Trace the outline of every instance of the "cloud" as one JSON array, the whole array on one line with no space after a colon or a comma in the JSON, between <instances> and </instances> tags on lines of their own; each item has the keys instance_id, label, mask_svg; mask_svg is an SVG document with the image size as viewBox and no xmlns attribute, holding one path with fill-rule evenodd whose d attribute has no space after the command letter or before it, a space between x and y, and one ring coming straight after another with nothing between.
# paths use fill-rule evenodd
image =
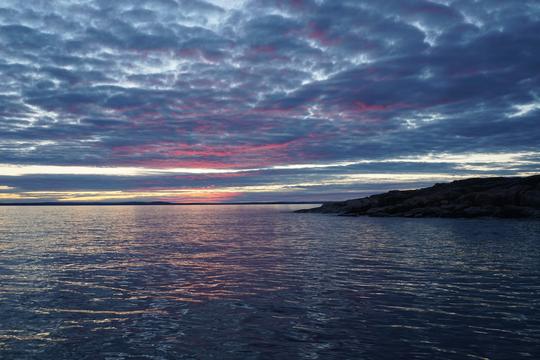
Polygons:
<instances>
[{"instance_id":1,"label":"cloud","mask_svg":"<svg viewBox=\"0 0 540 360\"><path fill-rule=\"evenodd\" d=\"M334 177L344 176L356 165L323 167L319 165L351 162L398 173L417 173L424 165L414 161L403 171L385 160L440 155L451 159L478 154L521 154L533 152L540 147L540 128L538 124L539 52L535 35L540 31L540 10L535 1L461 1L337 1L310 0L218 1L148 0L139 2L102 0L23 3L5 0L0 10L0 163L12 166L41 167L67 187L75 174L53 172L59 168L110 168L119 173L127 169L212 169L217 173L254 172L258 175L191 181L228 187L265 183L275 185L309 179L328 185L327 193L349 195L356 187L336 183ZM502 167L497 159L486 160L483 164L465 162L441 169L433 162L431 172L438 174L513 174L538 172L536 163L525 165L514 157L510 167ZM102 174L104 178L85 178L83 185L93 189L92 181L108 183L117 190L131 185L140 174L128 179ZM165 187L176 187L169 174L158 173L154 181ZM5 185L16 188L39 174L26 174ZM297 198L316 196L305 189L286 195ZM309 172L301 165L312 164Z\"/></svg>"}]
</instances>

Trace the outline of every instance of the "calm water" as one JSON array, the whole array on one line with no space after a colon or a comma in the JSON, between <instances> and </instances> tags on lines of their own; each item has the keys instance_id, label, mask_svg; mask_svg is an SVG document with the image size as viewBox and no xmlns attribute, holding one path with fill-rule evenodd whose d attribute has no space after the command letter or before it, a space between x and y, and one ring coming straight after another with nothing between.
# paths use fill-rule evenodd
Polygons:
<instances>
[{"instance_id":1,"label":"calm water","mask_svg":"<svg viewBox=\"0 0 540 360\"><path fill-rule=\"evenodd\" d=\"M0 359L354 359L447 358L538 359L540 355L540 221L349 218L315 214L292 214L293 206L247 206L123 207L0 207Z\"/></svg>"}]
</instances>

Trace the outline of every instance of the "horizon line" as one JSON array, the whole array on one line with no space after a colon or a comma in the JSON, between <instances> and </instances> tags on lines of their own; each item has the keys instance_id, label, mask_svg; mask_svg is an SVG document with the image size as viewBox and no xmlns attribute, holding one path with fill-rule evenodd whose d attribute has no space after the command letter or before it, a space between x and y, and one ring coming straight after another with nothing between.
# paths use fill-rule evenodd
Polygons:
<instances>
[{"instance_id":1,"label":"horizon line","mask_svg":"<svg viewBox=\"0 0 540 360\"><path fill-rule=\"evenodd\" d=\"M315 204L320 204L333 201L282 201L260 202L225 202L221 203L217 202L182 202L150 201L138 201L116 202L56 202L20 202L0 203L0 206L116 206L129 205L158 206L162 205L173 206L183 206L206 205L292 205Z\"/></svg>"}]
</instances>

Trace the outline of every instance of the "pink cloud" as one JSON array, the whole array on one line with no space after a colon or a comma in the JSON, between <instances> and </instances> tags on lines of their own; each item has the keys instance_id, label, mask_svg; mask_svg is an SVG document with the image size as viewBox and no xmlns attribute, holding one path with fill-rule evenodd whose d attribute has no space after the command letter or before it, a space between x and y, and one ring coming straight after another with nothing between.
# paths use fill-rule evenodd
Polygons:
<instances>
[{"instance_id":1,"label":"pink cloud","mask_svg":"<svg viewBox=\"0 0 540 360\"><path fill-rule=\"evenodd\" d=\"M338 44L342 41L340 38L335 37L331 37L328 30L322 28L313 22L310 22L308 29L308 38L318 41L321 45L328 46L334 46Z\"/></svg>"}]
</instances>

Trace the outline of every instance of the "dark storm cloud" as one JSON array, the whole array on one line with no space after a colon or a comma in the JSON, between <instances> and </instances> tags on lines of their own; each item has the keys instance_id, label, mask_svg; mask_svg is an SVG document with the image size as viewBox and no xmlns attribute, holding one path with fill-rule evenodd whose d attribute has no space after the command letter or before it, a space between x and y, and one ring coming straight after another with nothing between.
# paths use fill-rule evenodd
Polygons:
<instances>
[{"instance_id":1,"label":"dark storm cloud","mask_svg":"<svg viewBox=\"0 0 540 360\"><path fill-rule=\"evenodd\" d=\"M105 1L24 1L3 1L0 14L0 164L213 168L266 168L292 164L391 159L432 154L519 153L528 157L540 148L540 48L536 37L540 30L540 8L536 1L428 1L418 0L382 1L264 0L240 2L230 8L223 7L228 2L187 0ZM195 179L181 186L243 186L307 180L323 182L330 177L361 172L424 172L419 161L402 168L384 163L313 170L264 171L253 177ZM39 181L28 176L0 180L0 185L22 188L70 188L72 179L58 174L54 181ZM142 178L82 178L79 189L137 187ZM512 170L493 167L492 173L538 172L538 159L518 163ZM460 173L455 164L431 165L429 171L450 174ZM176 187L178 183L161 174L154 180L162 187ZM341 185L332 185L336 192L345 191Z\"/></svg>"}]
</instances>

